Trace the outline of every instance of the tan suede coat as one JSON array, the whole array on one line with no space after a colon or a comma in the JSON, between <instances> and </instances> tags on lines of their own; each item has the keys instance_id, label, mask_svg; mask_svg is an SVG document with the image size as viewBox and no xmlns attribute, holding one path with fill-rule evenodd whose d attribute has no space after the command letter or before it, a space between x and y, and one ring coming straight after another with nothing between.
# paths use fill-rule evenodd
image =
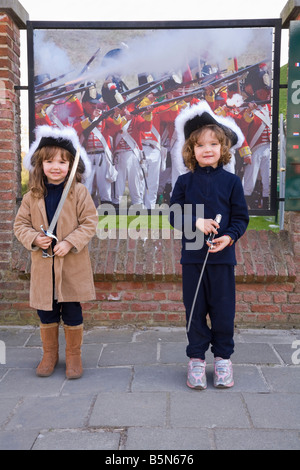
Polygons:
<instances>
[{"instance_id":1,"label":"tan suede coat","mask_svg":"<svg viewBox=\"0 0 300 470\"><path fill-rule=\"evenodd\" d=\"M61 211L57 224L57 237L59 241L67 240L75 247L64 257L42 258L42 250L32 244L40 231L41 224L46 230L49 225L47 218L44 198L38 199L34 197L31 192L25 194L15 220L14 231L17 238L31 253L30 306L36 309L47 310L52 310L53 292L52 266L54 262L56 298L58 302L81 302L95 299L95 291L92 271L88 248L89 241L95 235L98 219L96 208L86 187L80 183L76 183L71 189ZM47 251L50 253L51 247Z\"/></svg>"}]
</instances>

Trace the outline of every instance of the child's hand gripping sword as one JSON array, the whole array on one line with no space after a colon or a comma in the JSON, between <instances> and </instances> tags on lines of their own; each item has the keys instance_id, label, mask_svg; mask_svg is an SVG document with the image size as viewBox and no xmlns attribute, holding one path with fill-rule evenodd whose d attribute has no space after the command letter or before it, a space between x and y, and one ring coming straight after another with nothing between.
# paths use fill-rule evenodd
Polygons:
<instances>
[{"instance_id":1,"label":"child's hand gripping sword","mask_svg":"<svg viewBox=\"0 0 300 470\"><path fill-rule=\"evenodd\" d=\"M207 260L209 254L209 250L212 245L213 245L213 241L215 237L215 233L211 232L211 233L206 241L206 242L210 244L210 246L207 251L206 257L205 257L200 275L198 283L192 305L187 328L187 333L189 332L193 314L194 309L198 294L199 289L203 275ZM222 214L217 214L215 218L215 220L219 225L220 223L222 218Z\"/></svg>"},{"instance_id":2,"label":"child's hand gripping sword","mask_svg":"<svg viewBox=\"0 0 300 470\"><path fill-rule=\"evenodd\" d=\"M64 203L66 199L73 181L78 166L80 155L80 148L78 147L75 157L71 172L67 182L65 186L60 200L56 210L49 226L47 230L44 229L42 224L40 227L42 231L45 235L54 239L58 241L57 237L53 234L56 224ZM42 249L42 258L47 258L55 255L49 255L46 250Z\"/></svg>"}]
</instances>

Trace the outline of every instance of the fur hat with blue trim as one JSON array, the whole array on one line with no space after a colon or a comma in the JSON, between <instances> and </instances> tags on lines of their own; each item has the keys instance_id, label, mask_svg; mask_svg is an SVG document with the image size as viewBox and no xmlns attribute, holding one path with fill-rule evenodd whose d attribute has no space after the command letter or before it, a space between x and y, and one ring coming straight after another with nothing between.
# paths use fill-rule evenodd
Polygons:
<instances>
[{"instance_id":1,"label":"fur hat with blue trim","mask_svg":"<svg viewBox=\"0 0 300 470\"><path fill-rule=\"evenodd\" d=\"M67 150L75 157L78 146L80 149L80 158L79 165L82 175L85 181L91 173L91 164L85 150L81 145L77 134L74 128L70 127L65 127L61 129L47 125L43 125L36 128L35 134L37 139L31 144L28 152L23 159L23 164L24 168L31 172L33 171L34 163L33 157L36 151L44 147L49 146L61 147Z\"/></svg>"},{"instance_id":2,"label":"fur hat with blue trim","mask_svg":"<svg viewBox=\"0 0 300 470\"><path fill-rule=\"evenodd\" d=\"M231 151L240 148L244 142L244 136L241 130L231 117L225 117L216 115L212 110L207 102L204 100L198 103L183 109L175 120L176 142L174 149L173 161L174 169L174 176L172 176L172 181L173 187L178 176L187 172L189 170L185 165L182 152L185 141L188 139L192 132L206 125L213 124L217 125L222 128L229 139L231 143Z\"/></svg>"}]
</instances>

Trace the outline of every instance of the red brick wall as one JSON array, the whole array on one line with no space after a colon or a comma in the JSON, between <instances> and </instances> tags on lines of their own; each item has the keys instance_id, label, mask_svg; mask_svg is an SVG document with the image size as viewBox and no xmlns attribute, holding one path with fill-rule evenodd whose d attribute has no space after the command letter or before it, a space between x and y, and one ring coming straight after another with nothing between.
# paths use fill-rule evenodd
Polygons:
<instances>
[{"instance_id":1,"label":"red brick wall","mask_svg":"<svg viewBox=\"0 0 300 470\"><path fill-rule=\"evenodd\" d=\"M181 291L180 240L168 239L170 240L117 240L112 242L95 239L92 244L91 253L96 271L95 277L98 302L85 305L87 321L91 321L149 324L174 325L184 325L185 317ZM237 295L236 310L236 326L271 327L285 326L289 328L300 324L300 297L296 280L296 268L293 241L286 230L279 234L263 231L248 231L236 245L238 263L236 270Z\"/></svg>"},{"instance_id":2,"label":"red brick wall","mask_svg":"<svg viewBox=\"0 0 300 470\"><path fill-rule=\"evenodd\" d=\"M5 13L0 13L0 143L0 245L0 250L1 254L0 265L0 270L10 269L11 263L12 243L13 239L12 232L13 222L15 214L16 202L16 198L20 191L20 110L19 93L14 90L15 85L20 85L20 33L18 28L9 16Z\"/></svg>"},{"instance_id":3,"label":"red brick wall","mask_svg":"<svg viewBox=\"0 0 300 470\"><path fill-rule=\"evenodd\" d=\"M184 326L185 315L182 299L180 254L181 240L171 239L121 240L100 240L96 237L91 241L90 250L94 271L97 300L83 304L86 325L120 325L128 324L143 325ZM300 243L300 214L291 213L287 216L288 224L293 224L293 232L284 230L278 234L268 231L248 231L236 245L238 264L236 268L236 325L242 327L300 327L300 300L298 272L299 260L294 251ZM15 241L13 253L13 278L5 284L5 292L0 307L2 311L2 322L37 323L37 318L34 311L28 307L28 297L30 262L27 251ZM289 233L295 233L294 238Z\"/></svg>"}]
</instances>

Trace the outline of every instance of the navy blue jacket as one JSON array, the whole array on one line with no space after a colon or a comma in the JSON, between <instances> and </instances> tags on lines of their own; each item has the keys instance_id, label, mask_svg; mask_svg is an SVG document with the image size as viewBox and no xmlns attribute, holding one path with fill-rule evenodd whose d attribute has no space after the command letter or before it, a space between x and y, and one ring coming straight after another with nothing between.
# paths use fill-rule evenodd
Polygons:
<instances>
[{"instance_id":1,"label":"navy blue jacket","mask_svg":"<svg viewBox=\"0 0 300 470\"><path fill-rule=\"evenodd\" d=\"M182 252L181 263L186 264L203 263L208 248L205 242L199 249L187 249L186 243L192 243L191 235L184 231L184 224L188 225L195 234L197 229L195 225L197 217L203 217L206 219L215 219L216 214L221 214L222 218L217 237L227 234L236 242L245 232L249 222L249 218L248 211L241 182L238 176L229 172L224 170L223 166L219 166L215 169L211 167L200 167L198 163L194 172L189 172L178 177L172 193L169 219L172 226L183 231L182 242ZM216 253L211 253L208 257L207 263L212 264L225 264L236 265L235 247L234 243L221 251ZM204 215L196 214L196 205L201 203L204 207ZM171 206L178 204L182 207L181 216L178 216L178 210L173 211ZM184 211L184 205L188 205L186 209Z\"/></svg>"}]
</instances>

